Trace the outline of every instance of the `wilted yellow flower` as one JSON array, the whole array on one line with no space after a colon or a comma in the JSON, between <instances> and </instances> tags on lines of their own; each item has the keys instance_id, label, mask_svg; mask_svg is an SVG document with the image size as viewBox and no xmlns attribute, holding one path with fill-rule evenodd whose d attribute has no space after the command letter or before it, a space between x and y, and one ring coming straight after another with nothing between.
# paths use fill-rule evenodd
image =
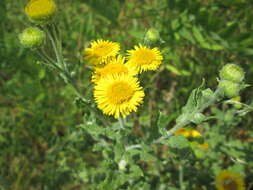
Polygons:
<instances>
[{"instance_id":1,"label":"wilted yellow flower","mask_svg":"<svg viewBox=\"0 0 253 190\"><path fill-rule=\"evenodd\" d=\"M142 73L141 72L149 70L157 70L160 64L162 64L162 62L163 58L159 49L157 48L152 48L152 49L145 46L142 46L140 43L139 46L135 46L134 49L135 50L128 50L128 58L127 56L128 62L126 63L133 67L136 67L138 71L138 72Z\"/></svg>"},{"instance_id":2,"label":"wilted yellow flower","mask_svg":"<svg viewBox=\"0 0 253 190\"><path fill-rule=\"evenodd\" d=\"M122 74L120 75L109 75L106 77L99 80L96 84L94 88L94 95L98 108L102 110L104 114L109 115L113 115L115 118L124 117L129 114L133 111L137 111L138 106L143 103L144 92L140 86L137 78L133 77L129 75Z\"/></svg>"},{"instance_id":3,"label":"wilted yellow flower","mask_svg":"<svg viewBox=\"0 0 253 190\"><path fill-rule=\"evenodd\" d=\"M179 129L174 133L177 135L182 135L188 137L197 137L202 136L201 133L196 130L192 129L181 128Z\"/></svg>"},{"instance_id":4,"label":"wilted yellow flower","mask_svg":"<svg viewBox=\"0 0 253 190\"><path fill-rule=\"evenodd\" d=\"M49 20L55 13L56 11L56 5L54 1L52 0L30 0L26 6L25 8L25 12L30 19L35 22L42 23Z\"/></svg>"},{"instance_id":5,"label":"wilted yellow flower","mask_svg":"<svg viewBox=\"0 0 253 190\"><path fill-rule=\"evenodd\" d=\"M216 178L215 183L215 187L216 185L217 190L245 190L245 186L243 178L238 174L236 173L231 172L226 170L222 170Z\"/></svg>"},{"instance_id":6,"label":"wilted yellow flower","mask_svg":"<svg viewBox=\"0 0 253 190\"><path fill-rule=\"evenodd\" d=\"M110 60L108 62L105 66L101 67L97 66L93 75L92 76L92 82L97 82L102 78L104 78L109 75L116 74L124 74L133 76L137 74L137 70L136 72L135 68L131 67L128 65L124 64L125 62L125 58L121 56L117 56L117 57Z\"/></svg>"},{"instance_id":7,"label":"wilted yellow flower","mask_svg":"<svg viewBox=\"0 0 253 190\"><path fill-rule=\"evenodd\" d=\"M89 48L85 48L83 54L84 52L84 58L92 64L97 65L106 63L109 60L114 57L118 54L120 49L120 45L118 43L109 41L107 40L103 40L99 39L99 40L91 42L91 47Z\"/></svg>"}]
</instances>

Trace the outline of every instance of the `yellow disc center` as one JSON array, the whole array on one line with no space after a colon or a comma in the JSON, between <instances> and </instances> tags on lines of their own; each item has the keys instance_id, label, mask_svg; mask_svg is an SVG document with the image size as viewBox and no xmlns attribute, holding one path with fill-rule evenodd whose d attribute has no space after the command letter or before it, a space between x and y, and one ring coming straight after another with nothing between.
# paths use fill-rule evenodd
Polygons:
<instances>
[{"instance_id":1,"label":"yellow disc center","mask_svg":"<svg viewBox=\"0 0 253 190\"><path fill-rule=\"evenodd\" d=\"M113 48L107 45L102 45L104 44L97 46L95 51L94 51L97 56L105 56L112 52L112 50Z\"/></svg>"},{"instance_id":2,"label":"yellow disc center","mask_svg":"<svg viewBox=\"0 0 253 190\"><path fill-rule=\"evenodd\" d=\"M154 53L150 50L146 49L142 49L142 50L137 51L135 55L136 57L136 63L139 65L151 64L154 61L155 57Z\"/></svg>"},{"instance_id":3,"label":"yellow disc center","mask_svg":"<svg viewBox=\"0 0 253 190\"><path fill-rule=\"evenodd\" d=\"M112 103L117 104L121 104L129 101L132 97L135 91L134 90L128 83L120 81L121 82L117 82L113 84L112 84L108 91L108 96Z\"/></svg>"}]
</instances>

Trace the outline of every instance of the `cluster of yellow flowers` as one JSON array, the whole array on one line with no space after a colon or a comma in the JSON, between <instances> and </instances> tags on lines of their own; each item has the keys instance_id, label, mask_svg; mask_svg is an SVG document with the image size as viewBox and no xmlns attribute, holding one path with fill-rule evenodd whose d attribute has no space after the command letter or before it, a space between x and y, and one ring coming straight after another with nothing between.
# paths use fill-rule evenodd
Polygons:
<instances>
[{"instance_id":1,"label":"cluster of yellow flowers","mask_svg":"<svg viewBox=\"0 0 253 190\"><path fill-rule=\"evenodd\" d=\"M100 39L91 43L89 48L84 49L84 59L94 65L94 71L92 77L92 82L95 84L94 89L94 97L97 104L98 108L102 110L105 115L113 115L115 118L124 117L134 111L137 111L138 106L143 103L144 92L136 75L148 70L157 70L163 59L162 55L158 48L150 48L140 44L132 50L127 51L127 56L125 57L119 54L120 48L119 43L109 41Z\"/></svg>"}]
</instances>

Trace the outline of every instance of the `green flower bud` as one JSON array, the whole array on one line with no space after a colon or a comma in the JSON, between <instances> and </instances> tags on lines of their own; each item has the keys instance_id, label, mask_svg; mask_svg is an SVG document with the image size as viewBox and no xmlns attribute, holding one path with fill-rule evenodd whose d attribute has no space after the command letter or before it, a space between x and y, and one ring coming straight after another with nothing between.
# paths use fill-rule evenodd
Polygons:
<instances>
[{"instance_id":1,"label":"green flower bud","mask_svg":"<svg viewBox=\"0 0 253 190\"><path fill-rule=\"evenodd\" d=\"M227 98L232 98L238 96L239 94L240 89L241 91L241 87L239 83L237 83L227 80L221 80L219 83L219 88L222 88L225 96L229 97Z\"/></svg>"},{"instance_id":2,"label":"green flower bud","mask_svg":"<svg viewBox=\"0 0 253 190\"><path fill-rule=\"evenodd\" d=\"M242 68L235 64L227 64L221 69L220 73L219 77L220 75L221 80L226 80L238 83L242 82L244 78L244 72Z\"/></svg>"},{"instance_id":3,"label":"green flower bud","mask_svg":"<svg viewBox=\"0 0 253 190\"><path fill-rule=\"evenodd\" d=\"M45 39L45 33L43 31L36 27L30 27L26 29L19 35L20 44L21 43L24 47L29 48L35 48L41 46Z\"/></svg>"},{"instance_id":4,"label":"green flower bud","mask_svg":"<svg viewBox=\"0 0 253 190\"><path fill-rule=\"evenodd\" d=\"M153 43L157 42L160 38L160 36L159 31L154 28L150 28L147 32L145 36L145 40L148 42Z\"/></svg>"}]
</instances>

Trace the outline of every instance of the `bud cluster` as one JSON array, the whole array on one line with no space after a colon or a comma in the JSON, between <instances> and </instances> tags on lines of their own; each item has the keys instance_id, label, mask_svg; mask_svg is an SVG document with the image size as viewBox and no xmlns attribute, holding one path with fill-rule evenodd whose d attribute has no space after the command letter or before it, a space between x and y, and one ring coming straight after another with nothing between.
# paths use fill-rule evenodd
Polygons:
<instances>
[{"instance_id":1,"label":"bud cluster","mask_svg":"<svg viewBox=\"0 0 253 190\"><path fill-rule=\"evenodd\" d=\"M51 23L56 12L56 5L54 1L55 0L29 0L29 1L25 7L24 11L31 22L37 25L40 25L40 27L31 27L27 28L19 35L19 39L22 46L26 48L37 48L41 46L45 40L46 36L44 31L40 29L41 28L47 24Z\"/></svg>"}]
</instances>

